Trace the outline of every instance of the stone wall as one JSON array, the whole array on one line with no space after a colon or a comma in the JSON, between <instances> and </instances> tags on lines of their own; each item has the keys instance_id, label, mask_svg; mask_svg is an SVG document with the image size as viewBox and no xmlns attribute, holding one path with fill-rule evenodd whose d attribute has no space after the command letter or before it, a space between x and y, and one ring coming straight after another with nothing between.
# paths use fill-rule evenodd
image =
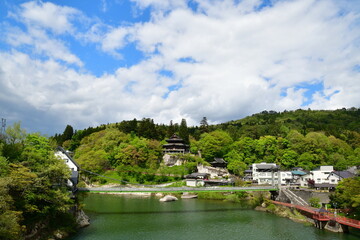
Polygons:
<instances>
[{"instance_id":1,"label":"stone wall","mask_svg":"<svg viewBox=\"0 0 360 240\"><path fill-rule=\"evenodd\" d=\"M320 200L320 204L328 204L330 201L329 197L330 193L328 192L318 192L308 189L291 189L292 192L303 199L307 202L309 203L309 199L312 198L319 198Z\"/></svg>"}]
</instances>

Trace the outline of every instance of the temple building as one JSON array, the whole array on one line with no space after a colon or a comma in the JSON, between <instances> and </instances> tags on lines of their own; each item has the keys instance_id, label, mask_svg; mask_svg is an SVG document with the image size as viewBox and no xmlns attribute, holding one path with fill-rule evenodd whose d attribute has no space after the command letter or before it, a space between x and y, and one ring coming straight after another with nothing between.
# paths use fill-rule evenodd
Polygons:
<instances>
[{"instance_id":1,"label":"temple building","mask_svg":"<svg viewBox=\"0 0 360 240\"><path fill-rule=\"evenodd\" d=\"M173 134L170 138L166 140L167 144L164 144L163 147L163 153L166 154L172 154L179 153L184 154L189 152L189 145L185 144L185 141L181 138L175 134Z\"/></svg>"}]
</instances>

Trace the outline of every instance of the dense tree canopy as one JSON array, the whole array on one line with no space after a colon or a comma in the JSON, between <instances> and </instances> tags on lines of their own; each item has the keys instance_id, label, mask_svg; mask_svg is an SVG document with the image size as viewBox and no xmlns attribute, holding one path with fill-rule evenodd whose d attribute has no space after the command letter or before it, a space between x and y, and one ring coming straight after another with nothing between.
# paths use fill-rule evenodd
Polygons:
<instances>
[{"instance_id":1,"label":"dense tree canopy","mask_svg":"<svg viewBox=\"0 0 360 240\"><path fill-rule=\"evenodd\" d=\"M331 202L334 208L338 208L347 209L349 210L350 217L360 220L360 177L357 177L353 178L343 179L338 185L336 189L334 194L330 196Z\"/></svg>"},{"instance_id":2,"label":"dense tree canopy","mask_svg":"<svg viewBox=\"0 0 360 240\"><path fill-rule=\"evenodd\" d=\"M70 171L62 160L55 158L54 152L48 139L38 134L27 134L23 131L18 123L13 126L8 128L6 139L0 145L0 239L23 239L25 235L34 229L35 225L44 224L46 229L50 230L68 227L61 219L68 216L68 211L73 203L69 195L66 185L67 178L70 176ZM48 223L58 223L58 219L60 222L56 227ZM9 148L17 153L9 152Z\"/></svg>"},{"instance_id":3,"label":"dense tree canopy","mask_svg":"<svg viewBox=\"0 0 360 240\"><path fill-rule=\"evenodd\" d=\"M355 108L332 111L319 111L305 110L287 111L280 113L273 111L267 111L239 120L217 125L209 125L206 116L200 122L200 127L188 127L184 118L180 125L171 121L169 126L155 124L152 119L133 120L99 127L91 130L81 130L75 132L69 144L71 150L75 150L77 159L83 166L98 172L102 172L108 169L114 169L121 165L138 166L142 168L157 168L161 159L161 144L174 133L178 133L185 141L190 141L190 149L193 154L200 153L202 158L209 162L215 157L224 157L228 163L229 170L240 175L245 166L258 162L274 162L280 165L282 169L290 169L294 167L300 167L309 170L321 165L332 165L338 170L343 170L350 166L360 165L360 110Z\"/></svg>"}]
</instances>

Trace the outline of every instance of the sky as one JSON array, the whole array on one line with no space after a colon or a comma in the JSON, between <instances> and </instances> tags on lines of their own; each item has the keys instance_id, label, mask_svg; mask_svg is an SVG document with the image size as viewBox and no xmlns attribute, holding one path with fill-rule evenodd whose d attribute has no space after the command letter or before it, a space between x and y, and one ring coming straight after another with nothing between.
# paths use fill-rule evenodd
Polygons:
<instances>
[{"instance_id":1,"label":"sky","mask_svg":"<svg viewBox=\"0 0 360 240\"><path fill-rule=\"evenodd\" d=\"M157 123L169 124L171 120L178 123L184 118L189 126L197 126L203 117L207 117L209 123L214 124L235 120L266 110L280 111L301 109L332 109L360 107L360 0L123 0L64 0L42 1L0 0L0 117L7 119L7 127L18 121L29 132L39 132L50 136L56 133L62 133L68 124L77 129L134 119L151 118Z\"/></svg>"}]
</instances>

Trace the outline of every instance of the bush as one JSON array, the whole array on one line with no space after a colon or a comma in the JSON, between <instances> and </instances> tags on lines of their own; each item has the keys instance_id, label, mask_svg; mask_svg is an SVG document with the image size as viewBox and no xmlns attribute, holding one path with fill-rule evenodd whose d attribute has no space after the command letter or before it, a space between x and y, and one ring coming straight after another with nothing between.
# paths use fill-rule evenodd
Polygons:
<instances>
[{"instance_id":1,"label":"bush","mask_svg":"<svg viewBox=\"0 0 360 240\"><path fill-rule=\"evenodd\" d=\"M276 210L276 206L275 205L271 203L272 204L270 204L266 207L268 211L273 212Z\"/></svg>"},{"instance_id":2,"label":"bush","mask_svg":"<svg viewBox=\"0 0 360 240\"><path fill-rule=\"evenodd\" d=\"M223 193L219 192L199 192L198 195L198 199L203 199L220 200L225 200L226 198L226 197Z\"/></svg>"},{"instance_id":3,"label":"bush","mask_svg":"<svg viewBox=\"0 0 360 240\"><path fill-rule=\"evenodd\" d=\"M313 197L309 199L310 206L317 208L320 208L321 207L320 200L319 198Z\"/></svg>"}]
</instances>

